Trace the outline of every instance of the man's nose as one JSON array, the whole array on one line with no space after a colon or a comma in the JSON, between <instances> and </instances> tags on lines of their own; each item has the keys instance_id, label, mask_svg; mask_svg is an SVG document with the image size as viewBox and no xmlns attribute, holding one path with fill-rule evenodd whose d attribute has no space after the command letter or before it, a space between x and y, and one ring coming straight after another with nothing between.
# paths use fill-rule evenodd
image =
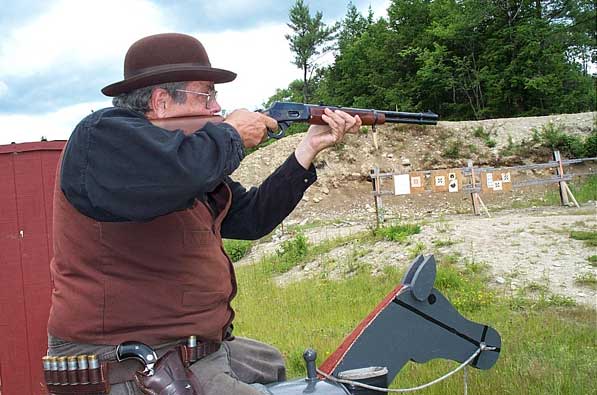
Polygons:
<instances>
[{"instance_id":1,"label":"man's nose","mask_svg":"<svg viewBox=\"0 0 597 395\"><path fill-rule=\"evenodd\" d=\"M214 113L217 113L221 111L221 107L217 99L216 99L209 103L209 110Z\"/></svg>"}]
</instances>

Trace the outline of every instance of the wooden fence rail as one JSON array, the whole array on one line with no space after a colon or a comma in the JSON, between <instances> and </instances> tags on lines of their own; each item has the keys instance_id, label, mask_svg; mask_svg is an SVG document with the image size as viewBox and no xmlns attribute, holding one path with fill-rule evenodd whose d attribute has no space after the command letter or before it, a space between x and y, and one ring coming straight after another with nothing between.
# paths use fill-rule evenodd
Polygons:
<instances>
[{"instance_id":1,"label":"wooden fence rail","mask_svg":"<svg viewBox=\"0 0 597 395\"><path fill-rule=\"evenodd\" d=\"M562 205L569 205L569 199L578 207L578 204L567 184L573 177L597 174L597 171L578 173L564 173L564 167L591 161L597 161L597 157L573 159L562 159L559 151L554 151L554 160L544 163L502 167L474 167L470 159L467 167L448 169L413 171L406 173L382 173L378 167L371 170L370 174L373 185L372 194L375 200L376 217L378 228L384 221L382 196L388 196L430 193L445 193L462 192L470 194L474 215L480 215L482 207L488 216L490 215L479 194L481 192L501 192L523 187L559 183L561 201ZM513 177L511 173L533 170L551 169L555 169L553 177L539 179L515 181L517 177ZM393 179L393 190L382 189L384 179Z\"/></svg>"}]
</instances>

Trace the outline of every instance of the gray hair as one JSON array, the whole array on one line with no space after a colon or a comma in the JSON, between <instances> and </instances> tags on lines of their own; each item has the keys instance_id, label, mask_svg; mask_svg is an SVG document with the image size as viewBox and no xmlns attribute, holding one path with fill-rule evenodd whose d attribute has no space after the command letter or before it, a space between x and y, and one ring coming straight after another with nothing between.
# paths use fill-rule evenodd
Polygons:
<instances>
[{"instance_id":1,"label":"gray hair","mask_svg":"<svg viewBox=\"0 0 597 395\"><path fill-rule=\"evenodd\" d=\"M182 82L176 82L160 84L137 89L130 92L121 94L113 98L112 103L114 107L123 108L144 114L151 110L150 105L150 101L151 95L154 89L159 88L166 90L175 102L181 104L186 102L186 93L176 91L179 89L185 89L187 82Z\"/></svg>"}]
</instances>

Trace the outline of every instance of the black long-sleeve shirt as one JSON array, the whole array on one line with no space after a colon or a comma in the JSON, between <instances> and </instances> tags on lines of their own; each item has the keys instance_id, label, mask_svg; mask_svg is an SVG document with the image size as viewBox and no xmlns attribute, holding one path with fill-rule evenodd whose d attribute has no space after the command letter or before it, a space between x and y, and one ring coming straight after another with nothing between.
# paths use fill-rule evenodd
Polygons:
<instances>
[{"instance_id":1,"label":"black long-sleeve shirt","mask_svg":"<svg viewBox=\"0 0 597 395\"><path fill-rule=\"evenodd\" d=\"M306 170L299 164L293 154L258 187L247 190L228 176L239 166L244 154L242 140L234 128L227 124L207 124L197 132L187 135L180 131L168 131L153 125L141 114L118 108L108 108L91 113L77 125L66 146L61 169L61 188L69 202L83 214L99 221L147 221L162 215L191 207L196 198L206 202L207 194L222 182L227 183L232 190L232 206L222 225L222 238L256 239L270 232L291 212L301 199L305 190L317 179L314 167Z\"/></svg>"}]
</instances>

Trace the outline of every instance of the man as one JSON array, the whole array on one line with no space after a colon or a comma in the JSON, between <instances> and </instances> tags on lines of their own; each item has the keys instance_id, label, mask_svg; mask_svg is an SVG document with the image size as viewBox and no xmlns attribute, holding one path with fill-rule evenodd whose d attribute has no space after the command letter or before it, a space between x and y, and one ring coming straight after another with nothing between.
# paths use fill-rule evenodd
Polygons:
<instances>
[{"instance_id":1,"label":"man","mask_svg":"<svg viewBox=\"0 0 597 395\"><path fill-rule=\"evenodd\" d=\"M311 126L293 154L257 188L247 190L229 177L242 160L245 148L256 146L264 139L268 129L277 129L276 121L260 113L236 109L221 123L208 123L194 133L166 130L154 125L168 118L200 115L213 116L220 111L214 84L232 81L237 76L229 71L211 67L207 54L199 41L184 34L161 34L143 38L132 45L125 57L123 80L105 87L101 92L113 98L114 107L93 112L77 125L64 151L57 179L54 203L54 257L51 267L54 286L49 324L49 355L95 354L110 365L108 380L113 384L110 394L136 394L140 391L132 381L134 372L140 365L135 361L115 362L115 346L126 341L138 341L153 346L161 355L193 335L199 340L199 360L190 366L204 394L260 394L259 385L284 379L284 363L278 350L250 339L234 339L230 334L234 313L229 304L236 292L234 268L222 248L221 238L257 239L272 231L297 205L305 190L317 179L312 161L319 152L341 140L345 134L358 131L362 121L343 112L327 110L323 118L328 126Z\"/></svg>"}]
</instances>

